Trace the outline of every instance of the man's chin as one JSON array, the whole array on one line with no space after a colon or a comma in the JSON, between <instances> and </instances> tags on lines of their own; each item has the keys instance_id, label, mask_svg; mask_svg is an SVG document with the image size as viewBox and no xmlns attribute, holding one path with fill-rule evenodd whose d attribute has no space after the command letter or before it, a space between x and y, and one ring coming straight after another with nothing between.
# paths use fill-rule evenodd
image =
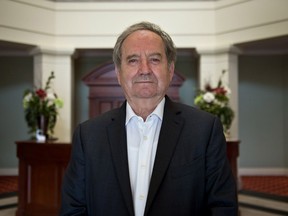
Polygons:
<instances>
[{"instance_id":1,"label":"man's chin","mask_svg":"<svg viewBox=\"0 0 288 216\"><path fill-rule=\"evenodd\" d=\"M153 99L158 97L160 96L154 93L140 93L142 94L137 94L137 98L140 99Z\"/></svg>"}]
</instances>

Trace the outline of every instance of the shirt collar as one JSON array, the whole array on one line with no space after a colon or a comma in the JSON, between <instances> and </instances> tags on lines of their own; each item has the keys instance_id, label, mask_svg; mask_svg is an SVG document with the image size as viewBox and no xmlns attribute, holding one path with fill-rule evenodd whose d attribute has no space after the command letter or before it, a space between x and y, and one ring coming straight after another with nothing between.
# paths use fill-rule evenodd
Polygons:
<instances>
[{"instance_id":1,"label":"shirt collar","mask_svg":"<svg viewBox=\"0 0 288 216\"><path fill-rule=\"evenodd\" d=\"M166 97L164 97L157 106L154 110L148 117L148 118L154 114L154 115L158 116L158 117L162 122L164 110L165 98ZM135 116L138 117L133 110L127 100L126 113L126 120L125 125L127 125L131 118Z\"/></svg>"}]
</instances>

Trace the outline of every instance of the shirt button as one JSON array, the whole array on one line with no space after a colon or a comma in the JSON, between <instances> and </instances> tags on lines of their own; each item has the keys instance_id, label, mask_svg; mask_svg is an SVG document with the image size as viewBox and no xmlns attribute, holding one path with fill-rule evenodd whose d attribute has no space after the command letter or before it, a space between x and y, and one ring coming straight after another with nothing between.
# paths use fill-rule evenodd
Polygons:
<instances>
[{"instance_id":1,"label":"shirt button","mask_svg":"<svg viewBox=\"0 0 288 216\"><path fill-rule=\"evenodd\" d=\"M146 141L148 138L149 137L145 136L142 138Z\"/></svg>"},{"instance_id":2,"label":"shirt button","mask_svg":"<svg viewBox=\"0 0 288 216\"><path fill-rule=\"evenodd\" d=\"M143 200L144 199L144 195L140 195L139 198L141 200Z\"/></svg>"}]
</instances>

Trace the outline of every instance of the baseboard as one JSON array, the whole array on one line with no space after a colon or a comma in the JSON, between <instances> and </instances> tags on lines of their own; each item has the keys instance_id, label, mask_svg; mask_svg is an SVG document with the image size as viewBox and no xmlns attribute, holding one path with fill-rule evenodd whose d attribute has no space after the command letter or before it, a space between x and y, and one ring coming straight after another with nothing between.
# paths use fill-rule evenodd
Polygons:
<instances>
[{"instance_id":1,"label":"baseboard","mask_svg":"<svg viewBox=\"0 0 288 216\"><path fill-rule=\"evenodd\" d=\"M17 176L18 174L18 168L13 168L9 169L0 169L0 176Z\"/></svg>"},{"instance_id":2,"label":"baseboard","mask_svg":"<svg viewBox=\"0 0 288 216\"><path fill-rule=\"evenodd\" d=\"M288 168L239 168L239 176L259 176L263 175L268 176L288 176Z\"/></svg>"}]
</instances>

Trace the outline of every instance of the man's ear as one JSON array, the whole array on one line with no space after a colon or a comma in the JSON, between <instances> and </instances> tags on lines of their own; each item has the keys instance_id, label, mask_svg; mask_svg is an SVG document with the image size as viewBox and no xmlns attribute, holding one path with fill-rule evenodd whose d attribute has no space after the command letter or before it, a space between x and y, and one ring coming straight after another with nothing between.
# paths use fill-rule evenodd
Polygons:
<instances>
[{"instance_id":1,"label":"man's ear","mask_svg":"<svg viewBox=\"0 0 288 216\"><path fill-rule=\"evenodd\" d=\"M120 78L120 70L116 65L115 67L115 71L119 85L121 85Z\"/></svg>"},{"instance_id":2,"label":"man's ear","mask_svg":"<svg viewBox=\"0 0 288 216\"><path fill-rule=\"evenodd\" d=\"M168 69L170 74L170 82L172 80L174 73L175 67L175 63L174 62L170 62L172 63L170 64Z\"/></svg>"}]
</instances>

